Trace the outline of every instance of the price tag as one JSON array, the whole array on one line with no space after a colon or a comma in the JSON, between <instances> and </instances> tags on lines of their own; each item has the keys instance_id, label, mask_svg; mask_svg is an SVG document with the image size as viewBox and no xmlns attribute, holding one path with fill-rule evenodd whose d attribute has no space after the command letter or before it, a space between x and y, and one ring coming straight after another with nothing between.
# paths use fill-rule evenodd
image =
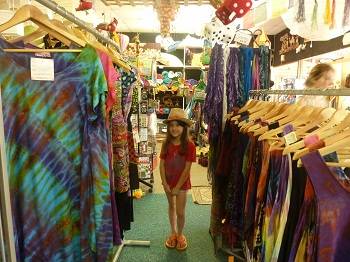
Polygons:
<instances>
[{"instance_id":1,"label":"price tag","mask_svg":"<svg viewBox=\"0 0 350 262\"><path fill-rule=\"evenodd\" d=\"M248 46L250 44L252 37L252 35L242 31L237 31L236 35L235 33L234 41L241 44Z\"/></svg>"},{"instance_id":2,"label":"price tag","mask_svg":"<svg viewBox=\"0 0 350 262\"><path fill-rule=\"evenodd\" d=\"M31 68L31 78L32 80L45 81L54 81L54 60L52 59L48 59L38 58L32 57L30 62Z\"/></svg>"},{"instance_id":3,"label":"price tag","mask_svg":"<svg viewBox=\"0 0 350 262\"><path fill-rule=\"evenodd\" d=\"M295 132L291 132L286 135L284 137L286 145L289 145L294 143L298 141L297 137Z\"/></svg>"}]
</instances>

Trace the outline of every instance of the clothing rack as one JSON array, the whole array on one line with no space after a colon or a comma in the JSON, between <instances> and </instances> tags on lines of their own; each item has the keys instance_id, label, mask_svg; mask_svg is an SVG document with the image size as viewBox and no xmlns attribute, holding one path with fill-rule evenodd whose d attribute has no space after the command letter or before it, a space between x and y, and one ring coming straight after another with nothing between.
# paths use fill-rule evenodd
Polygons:
<instances>
[{"instance_id":1,"label":"clothing rack","mask_svg":"<svg viewBox=\"0 0 350 262\"><path fill-rule=\"evenodd\" d=\"M0 249L6 253L1 252L7 259L3 261L16 262L16 256L15 247L11 206L7 171L6 160L4 129L1 98L1 92L0 94L0 177L0 204L1 202L0 211L0 220L2 223L2 239L0 239L1 243L5 242L4 246L0 245ZM85 25L87 24L78 18L73 14L69 12L64 8L60 6L55 2L51 0L36 0L36 1L58 14L92 34L103 43L108 44L116 48L117 51L120 52L120 48L115 42L101 34L97 30ZM119 257L124 246L141 246L150 247L150 241L127 240L123 240L122 244L119 246L117 251L113 258L113 262L118 260Z\"/></svg>"},{"instance_id":2,"label":"clothing rack","mask_svg":"<svg viewBox=\"0 0 350 262\"><path fill-rule=\"evenodd\" d=\"M301 95L322 96L350 96L350 89L343 88L341 89L311 89L297 90L293 89L277 90L266 90L268 89L260 90L252 90L248 93L251 97L269 95Z\"/></svg>"},{"instance_id":3,"label":"clothing rack","mask_svg":"<svg viewBox=\"0 0 350 262\"><path fill-rule=\"evenodd\" d=\"M86 22L78 18L73 14L68 11L63 7L59 5L55 2L51 0L34 0L37 2L43 5L56 13L60 15L64 18L79 26L81 28L87 31L92 34L102 42L106 44L108 44L116 48L117 51L120 52L120 49L118 45L112 40L106 37L95 29L86 25Z\"/></svg>"}]
</instances>

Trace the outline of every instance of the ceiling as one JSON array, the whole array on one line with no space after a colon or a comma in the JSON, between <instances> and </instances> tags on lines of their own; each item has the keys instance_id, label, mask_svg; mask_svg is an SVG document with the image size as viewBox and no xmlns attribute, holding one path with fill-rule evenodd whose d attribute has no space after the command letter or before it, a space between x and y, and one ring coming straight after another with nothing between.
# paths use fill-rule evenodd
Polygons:
<instances>
[{"instance_id":1,"label":"ceiling","mask_svg":"<svg viewBox=\"0 0 350 262\"><path fill-rule=\"evenodd\" d=\"M145 6L137 5L133 6L129 5L123 6L112 5L109 10L111 16L115 16L118 20L118 30L125 32L149 32L158 33L160 29L160 25L157 14L153 7L154 6ZM172 23L171 33L201 33L206 23L210 22L211 18L215 15L215 9L210 5L203 5L199 6L193 5L181 5L178 11L175 19ZM192 14L196 14L195 18Z\"/></svg>"},{"instance_id":2,"label":"ceiling","mask_svg":"<svg viewBox=\"0 0 350 262\"><path fill-rule=\"evenodd\" d=\"M156 2L156 0L101 0L104 4L109 5L118 5L120 6L125 5L129 5L133 6L138 5L149 5L154 6ZM179 5L195 5L210 4L210 1L208 0L173 0Z\"/></svg>"}]
</instances>

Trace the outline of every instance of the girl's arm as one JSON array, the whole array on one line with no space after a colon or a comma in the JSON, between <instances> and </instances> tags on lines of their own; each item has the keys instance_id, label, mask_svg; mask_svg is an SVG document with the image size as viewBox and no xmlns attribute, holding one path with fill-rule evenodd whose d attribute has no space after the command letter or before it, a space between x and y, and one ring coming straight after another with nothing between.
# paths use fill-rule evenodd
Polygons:
<instances>
[{"instance_id":1,"label":"girl's arm","mask_svg":"<svg viewBox=\"0 0 350 262\"><path fill-rule=\"evenodd\" d=\"M176 195L180 190L183 185L188 178L190 174L190 170L191 168L192 162L186 161L186 164L184 169L181 174L180 178L177 184L173 189L172 193Z\"/></svg>"},{"instance_id":2,"label":"girl's arm","mask_svg":"<svg viewBox=\"0 0 350 262\"><path fill-rule=\"evenodd\" d=\"M164 159L160 159L160 173L162 184L164 188L165 191L170 193L171 191L169 186L166 181L165 172Z\"/></svg>"}]
</instances>

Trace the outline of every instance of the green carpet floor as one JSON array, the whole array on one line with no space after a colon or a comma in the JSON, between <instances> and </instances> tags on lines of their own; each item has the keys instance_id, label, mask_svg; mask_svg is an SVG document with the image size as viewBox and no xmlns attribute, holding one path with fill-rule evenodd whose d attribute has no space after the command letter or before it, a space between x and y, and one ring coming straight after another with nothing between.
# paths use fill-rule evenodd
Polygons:
<instances>
[{"instance_id":1,"label":"green carpet floor","mask_svg":"<svg viewBox=\"0 0 350 262\"><path fill-rule=\"evenodd\" d=\"M188 249L182 253L175 250L170 250L164 247L164 241L169 232L167 212L167 202L165 194L149 194L139 200L134 200L134 209L135 221L132 225L132 229L125 234L125 239L132 240L151 240L151 247L125 247L118 261L125 262L172 261L177 262L188 261L192 261L196 262L201 261L205 262L218 261L227 261L227 256L221 253L215 256L214 252L213 243L208 232L210 220L210 205L197 205L192 202L192 198L189 193L186 210L186 217L185 234L188 240Z\"/></svg>"}]
</instances>

